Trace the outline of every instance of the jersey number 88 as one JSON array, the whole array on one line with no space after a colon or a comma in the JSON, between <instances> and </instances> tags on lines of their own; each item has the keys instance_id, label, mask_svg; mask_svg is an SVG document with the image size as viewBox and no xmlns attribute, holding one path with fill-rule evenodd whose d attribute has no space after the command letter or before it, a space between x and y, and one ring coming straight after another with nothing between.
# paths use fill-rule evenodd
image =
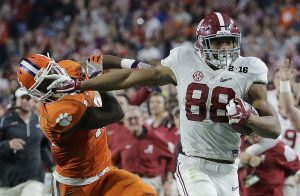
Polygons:
<instances>
[{"instance_id":1,"label":"jersey number 88","mask_svg":"<svg viewBox=\"0 0 300 196\"><path fill-rule=\"evenodd\" d=\"M230 88L218 86L213 89L211 94L210 107L205 106L209 103L207 103L209 95L209 88L206 84L194 83L190 83L187 88L185 108L186 112L187 119L194 121L202 121L206 119L207 111L207 107L209 110L209 118L214 122L224 122L224 123L228 122L228 118L226 115L218 116L218 111L223 110L225 114L226 110L226 106L230 100L235 98L235 92ZM197 114L191 112L192 107L199 107L199 113ZM201 95L198 97L196 97L195 94ZM219 95L223 95L222 97Z\"/></svg>"}]
</instances>

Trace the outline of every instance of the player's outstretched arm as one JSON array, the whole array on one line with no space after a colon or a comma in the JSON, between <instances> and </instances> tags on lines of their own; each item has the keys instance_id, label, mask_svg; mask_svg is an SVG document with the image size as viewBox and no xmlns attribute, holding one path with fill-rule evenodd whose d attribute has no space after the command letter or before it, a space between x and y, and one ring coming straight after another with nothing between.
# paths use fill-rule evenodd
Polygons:
<instances>
[{"instance_id":1,"label":"player's outstretched arm","mask_svg":"<svg viewBox=\"0 0 300 196\"><path fill-rule=\"evenodd\" d=\"M101 93L102 105L102 107L88 107L85 111L83 115L78 123L73 129L74 130L90 130L103 127L110 124L120 121L123 118L124 114L122 109L119 103L115 97L112 92L104 92L106 93Z\"/></svg>"},{"instance_id":2,"label":"player's outstretched arm","mask_svg":"<svg viewBox=\"0 0 300 196\"><path fill-rule=\"evenodd\" d=\"M268 138L274 138L274 139L278 137L280 133L280 124L275 110L271 104L267 101L267 92L266 85L262 84L253 83L250 87L249 92L248 92L251 105L258 111L259 115L260 116L254 115L250 115L250 117L248 118L246 126L247 126L251 127L254 132L260 136Z\"/></svg>"},{"instance_id":3,"label":"player's outstretched arm","mask_svg":"<svg viewBox=\"0 0 300 196\"><path fill-rule=\"evenodd\" d=\"M132 59L121 58L116 56L110 55L102 55L100 51L98 51L98 53L93 54L89 56L85 62L86 66L84 66L87 74L89 78L92 78L103 73L103 70L112 69L132 69L141 68L146 69L151 67L151 65Z\"/></svg>"},{"instance_id":4,"label":"player's outstretched arm","mask_svg":"<svg viewBox=\"0 0 300 196\"><path fill-rule=\"evenodd\" d=\"M293 125L294 128L299 132L300 132L300 110L294 105L294 101L293 94L291 88L290 80L293 76L292 71L292 62L288 59L286 59L284 65L282 65L279 72L280 82L279 98L282 104L282 109L285 110L285 113Z\"/></svg>"},{"instance_id":5,"label":"player's outstretched arm","mask_svg":"<svg viewBox=\"0 0 300 196\"><path fill-rule=\"evenodd\" d=\"M87 90L108 91L111 90L123 89L128 88L134 86L155 86L164 85L170 83L175 83L176 80L174 75L170 68L160 65L156 67L148 69L143 69L129 70L125 69L121 70L114 70L106 74L99 76L87 81L83 81L80 89L84 91Z\"/></svg>"},{"instance_id":6,"label":"player's outstretched arm","mask_svg":"<svg viewBox=\"0 0 300 196\"><path fill-rule=\"evenodd\" d=\"M52 89L54 91L58 93L71 93L77 91L93 90L101 92L106 91L128 88L134 86L156 86L163 85L171 83L176 84L176 80L175 76L173 72L170 68L160 65L156 66L158 67L147 69L134 69L136 70L129 69L113 70L106 74L100 75L92 79L84 81L81 81L77 79L73 79L68 76L63 75L51 75L45 76L45 78L55 80L48 86L48 90Z\"/></svg>"}]
</instances>

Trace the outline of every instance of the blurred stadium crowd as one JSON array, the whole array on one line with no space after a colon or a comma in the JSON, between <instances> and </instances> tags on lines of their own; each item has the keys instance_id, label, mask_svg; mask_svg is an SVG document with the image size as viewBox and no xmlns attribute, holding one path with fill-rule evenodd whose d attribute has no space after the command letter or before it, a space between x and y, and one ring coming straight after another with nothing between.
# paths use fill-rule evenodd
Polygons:
<instances>
[{"instance_id":1,"label":"blurred stadium crowd","mask_svg":"<svg viewBox=\"0 0 300 196\"><path fill-rule=\"evenodd\" d=\"M271 90L275 72L286 57L293 58L295 70L300 71L300 3L296 0L189 0L147 0L141 1L135 0L3 0L0 3L0 117L3 116L8 107L13 105L15 92L18 87L16 76L17 65L24 56L33 53L49 54L58 61L62 59L71 59L81 62L85 61L86 57L96 49L100 49L105 54L111 54L122 57L134 58L146 62L154 62L166 57L171 49L181 44L193 46L195 39L195 31L199 22L204 16L213 11L220 11L234 18L242 33L242 56L254 56L263 60L269 68L269 73L268 77ZM160 95L153 102L154 106L150 107L149 101L142 104L144 115L149 126L152 122L165 123L162 119L158 119L148 114L163 113L163 117L174 116L178 115L176 108L176 89L172 86L165 86L160 88L144 89L150 93L162 95L167 99L160 100ZM133 98L140 89L118 90L119 98ZM177 126L166 124L168 128ZM300 93L296 92L297 99Z\"/></svg>"}]
</instances>

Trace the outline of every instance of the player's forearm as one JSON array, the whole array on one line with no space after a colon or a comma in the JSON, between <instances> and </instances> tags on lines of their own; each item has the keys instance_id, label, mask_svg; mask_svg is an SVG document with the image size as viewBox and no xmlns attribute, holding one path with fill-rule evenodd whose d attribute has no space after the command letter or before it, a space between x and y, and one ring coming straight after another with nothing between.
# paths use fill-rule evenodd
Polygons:
<instances>
[{"instance_id":1,"label":"player's forearm","mask_svg":"<svg viewBox=\"0 0 300 196\"><path fill-rule=\"evenodd\" d=\"M108 91L113 90L124 89L135 86L156 86L163 85L169 83L169 78L164 76L154 69L122 69L118 70L114 70L106 74L101 75L94 78L90 80L84 81L81 84L80 90L87 90Z\"/></svg>"},{"instance_id":2,"label":"player's forearm","mask_svg":"<svg viewBox=\"0 0 300 196\"><path fill-rule=\"evenodd\" d=\"M84 91L88 90L105 91L115 90L124 88L123 81L127 78L128 78L132 71L134 70L126 69L119 69L121 70L111 71L109 73L98 76L89 80L83 81L82 81L80 89Z\"/></svg>"},{"instance_id":3,"label":"player's forearm","mask_svg":"<svg viewBox=\"0 0 300 196\"><path fill-rule=\"evenodd\" d=\"M103 68L104 70L109 69L119 69L123 68L121 66L121 62L122 58L116 56L108 55L103 55Z\"/></svg>"},{"instance_id":4,"label":"player's forearm","mask_svg":"<svg viewBox=\"0 0 300 196\"><path fill-rule=\"evenodd\" d=\"M273 116L261 116L251 115L247 121L246 127L247 126L248 126L258 135L267 138L271 138L275 139L279 136L280 132L280 126L279 122L277 118Z\"/></svg>"},{"instance_id":5,"label":"player's forearm","mask_svg":"<svg viewBox=\"0 0 300 196\"><path fill-rule=\"evenodd\" d=\"M113 93L114 92L102 92L101 94L102 102L103 102L102 106L102 110L105 111L109 112L114 113L115 117L115 121L118 121L122 119L124 115L124 113L119 103Z\"/></svg>"}]
</instances>

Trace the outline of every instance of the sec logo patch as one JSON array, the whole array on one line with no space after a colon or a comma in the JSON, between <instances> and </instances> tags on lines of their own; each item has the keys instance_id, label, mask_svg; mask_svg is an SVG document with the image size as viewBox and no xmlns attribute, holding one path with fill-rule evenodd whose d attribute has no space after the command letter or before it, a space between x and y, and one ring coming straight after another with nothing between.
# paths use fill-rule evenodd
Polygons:
<instances>
[{"instance_id":1,"label":"sec logo patch","mask_svg":"<svg viewBox=\"0 0 300 196\"><path fill-rule=\"evenodd\" d=\"M201 81L202 80L204 76L202 72L200 71L196 71L193 75L193 79L196 81Z\"/></svg>"}]
</instances>

